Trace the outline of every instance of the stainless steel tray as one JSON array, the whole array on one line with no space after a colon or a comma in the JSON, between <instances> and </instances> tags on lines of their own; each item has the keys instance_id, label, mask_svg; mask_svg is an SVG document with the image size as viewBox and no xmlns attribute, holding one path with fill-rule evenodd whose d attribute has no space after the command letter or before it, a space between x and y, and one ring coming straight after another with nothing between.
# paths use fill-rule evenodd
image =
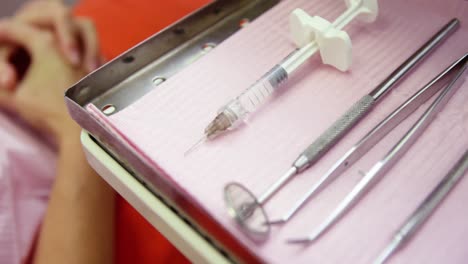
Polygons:
<instances>
[{"instance_id":1,"label":"stainless steel tray","mask_svg":"<svg viewBox=\"0 0 468 264\"><path fill-rule=\"evenodd\" d=\"M91 103L103 111L111 109L113 114L123 109L137 100L151 90L156 88L159 83L169 78L201 57L219 44L240 29L243 23L253 20L277 4L281 0L218 0L186 17L158 33L131 49L80 81L66 92L66 102L70 113L75 120L92 135L95 141L137 179L182 217L225 255L233 261L250 263L261 262L251 251L236 240L230 233L226 231L202 209L192 204L162 172L156 171L146 164L122 142L118 140L85 110L85 106Z\"/></svg>"}]
</instances>

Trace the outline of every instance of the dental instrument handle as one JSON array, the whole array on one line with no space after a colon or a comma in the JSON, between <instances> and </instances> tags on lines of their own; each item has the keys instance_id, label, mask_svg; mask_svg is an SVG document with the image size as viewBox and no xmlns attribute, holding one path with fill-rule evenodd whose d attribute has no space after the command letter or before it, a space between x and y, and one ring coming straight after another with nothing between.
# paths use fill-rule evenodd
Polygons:
<instances>
[{"instance_id":1,"label":"dental instrument handle","mask_svg":"<svg viewBox=\"0 0 468 264\"><path fill-rule=\"evenodd\" d=\"M436 48L452 33L460 26L460 22L457 18L453 18L430 39L403 63L396 69L381 83L373 90L369 94L376 100L380 99L389 92L392 87L406 76L408 72L414 68L417 64L423 60L426 56L428 54Z\"/></svg>"},{"instance_id":2,"label":"dental instrument handle","mask_svg":"<svg viewBox=\"0 0 468 264\"><path fill-rule=\"evenodd\" d=\"M399 229L399 231L395 234L393 239L389 245L385 248L373 264L379 264L383 263L410 238L412 237L417 230L421 227L431 214L458 182L465 174L468 169L468 149L451 169L447 175L443 178L412 214Z\"/></svg>"},{"instance_id":3,"label":"dental instrument handle","mask_svg":"<svg viewBox=\"0 0 468 264\"><path fill-rule=\"evenodd\" d=\"M268 199L278 190L284 185L295 175L302 172L312 165L318 160L340 139L357 123L365 116L365 114L371 110L375 101L371 96L367 95L357 102L339 119L330 127L316 140L300 154L286 174L281 177L278 181L274 183L260 199L261 202Z\"/></svg>"},{"instance_id":4,"label":"dental instrument handle","mask_svg":"<svg viewBox=\"0 0 468 264\"><path fill-rule=\"evenodd\" d=\"M348 109L348 111L337 120L309 146L304 151L294 163L294 166L297 167L300 172L311 166L316 162L330 149L357 123L373 108L375 101L372 96L366 95Z\"/></svg>"},{"instance_id":5,"label":"dental instrument handle","mask_svg":"<svg viewBox=\"0 0 468 264\"><path fill-rule=\"evenodd\" d=\"M422 224L430 215L436 207L449 192L454 186L458 181L465 173L468 168L468 151L466 151L462 157L430 194L426 198L406 222L402 227L398 233L398 236L405 238L412 236Z\"/></svg>"},{"instance_id":6,"label":"dental instrument handle","mask_svg":"<svg viewBox=\"0 0 468 264\"><path fill-rule=\"evenodd\" d=\"M277 181L273 185L269 187L265 194L260 197L259 202L262 203L267 200L273 195L295 175L305 170L318 160L323 154L325 152L340 138L372 108L374 100L371 96L365 96L352 106L350 110L337 121L318 139L303 152L299 156L294 162L290 169Z\"/></svg>"}]
</instances>

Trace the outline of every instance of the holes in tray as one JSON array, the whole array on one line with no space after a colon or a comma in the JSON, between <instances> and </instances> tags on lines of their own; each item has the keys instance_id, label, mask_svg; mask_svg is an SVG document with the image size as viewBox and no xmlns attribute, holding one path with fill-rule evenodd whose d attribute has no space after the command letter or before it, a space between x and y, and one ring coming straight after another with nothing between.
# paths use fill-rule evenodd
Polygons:
<instances>
[{"instance_id":1,"label":"holes in tray","mask_svg":"<svg viewBox=\"0 0 468 264\"><path fill-rule=\"evenodd\" d=\"M122 61L124 61L122 62L129 64L127 63L131 63L136 59L132 56L131 55L123 57Z\"/></svg>"},{"instance_id":2,"label":"holes in tray","mask_svg":"<svg viewBox=\"0 0 468 264\"><path fill-rule=\"evenodd\" d=\"M153 85L156 86L157 86L166 81L166 78L161 76L158 76L152 79L152 81Z\"/></svg>"},{"instance_id":3,"label":"holes in tray","mask_svg":"<svg viewBox=\"0 0 468 264\"><path fill-rule=\"evenodd\" d=\"M220 7L216 7L215 9L214 7L213 13L216 15L220 14L222 12L222 8Z\"/></svg>"},{"instance_id":4,"label":"holes in tray","mask_svg":"<svg viewBox=\"0 0 468 264\"><path fill-rule=\"evenodd\" d=\"M173 33L177 35L181 35L185 33L185 29L183 28L175 28L173 31Z\"/></svg>"},{"instance_id":5,"label":"holes in tray","mask_svg":"<svg viewBox=\"0 0 468 264\"><path fill-rule=\"evenodd\" d=\"M214 49L217 45L216 43L208 42L210 43L206 43L202 45L202 51L206 53Z\"/></svg>"},{"instance_id":6,"label":"holes in tray","mask_svg":"<svg viewBox=\"0 0 468 264\"><path fill-rule=\"evenodd\" d=\"M249 25L250 23L250 19L246 18L244 18L240 20L239 23L239 27L242 28L243 28Z\"/></svg>"},{"instance_id":7,"label":"holes in tray","mask_svg":"<svg viewBox=\"0 0 468 264\"><path fill-rule=\"evenodd\" d=\"M90 94L91 90L91 87L89 86L83 86L85 87L81 87L79 90L79 96L82 97L86 97Z\"/></svg>"},{"instance_id":8,"label":"holes in tray","mask_svg":"<svg viewBox=\"0 0 468 264\"><path fill-rule=\"evenodd\" d=\"M101 108L101 110L105 115L109 115L108 116L113 114L118 109L112 104L107 104Z\"/></svg>"}]
</instances>

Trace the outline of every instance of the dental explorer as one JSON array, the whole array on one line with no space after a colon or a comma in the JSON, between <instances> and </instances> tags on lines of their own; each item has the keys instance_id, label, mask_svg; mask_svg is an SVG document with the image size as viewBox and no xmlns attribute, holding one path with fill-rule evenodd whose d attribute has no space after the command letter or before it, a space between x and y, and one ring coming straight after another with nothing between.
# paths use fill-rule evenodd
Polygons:
<instances>
[{"instance_id":1,"label":"dental explorer","mask_svg":"<svg viewBox=\"0 0 468 264\"><path fill-rule=\"evenodd\" d=\"M206 140L215 138L222 133L234 128L251 113L255 111L259 106L263 104L270 95L288 80L288 78L319 50L319 46L317 41L312 41L299 49L297 49L288 55L279 63L243 92L237 97L219 109L217 116L210 122L204 131L204 136L200 139L186 151L184 155L186 155ZM371 22L376 19L372 15L371 9L377 9L377 0L347 0L348 9L331 24L332 28L340 30L355 18L361 15L370 17L367 22Z\"/></svg>"},{"instance_id":2,"label":"dental explorer","mask_svg":"<svg viewBox=\"0 0 468 264\"><path fill-rule=\"evenodd\" d=\"M365 195L366 191L370 189L397 162L418 139L435 118L438 113L443 108L465 80L468 63L468 53L451 65L406 101L379 124L357 144L372 146L408 116L443 87L445 87L429 107L417 121L383 158L374 165L355 186L351 191L340 203L314 232L305 238L289 239L288 243L300 244L313 242L329 229ZM367 151L370 146L365 146L362 150Z\"/></svg>"},{"instance_id":3,"label":"dental explorer","mask_svg":"<svg viewBox=\"0 0 468 264\"><path fill-rule=\"evenodd\" d=\"M273 184L258 198L244 186L239 183L232 182L225 186L224 191L224 198L230 214L242 228L245 233L256 240L266 239L270 231L270 222L263 206L266 202L294 176L302 172L312 165L347 132L367 113L373 108L373 106L411 70L450 35L458 27L459 23L458 19L453 19L440 30L401 65L395 70L380 84L368 95L354 104L351 108L304 151L299 156L287 172ZM281 222L283 223L289 219L289 217Z\"/></svg>"},{"instance_id":4,"label":"dental explorer","mask_svg":"<svg viewBox=\"0 0 468 264\"><path fill-rule=\"evenodd\" d=\"M429 52L442 42L442 41L457 29L460 23L458 19L452 19L423 46L400 66L372 91L367 95L362 98L339 119L324 133L315 141L317 152L326 152L335 144L330 144L324 147L320 147L320 143L327 138L333 138L329 141L335 143L356 124L362 119L365 114L369 113L380 99L394 87L397 82L416 64ZM350 151L342 158L322 177L319 180L284 216L279 219L269 221L270 224L283 224L295 215L306 203L314 195L327 184L337 177L356 160L350 157L351 155L363 152L356 149Z\"/></svg>"},{"instance_id":5,"label":"dental explorer","mask_svg":"<svg viewBox=\"0 0 468 264\"><path fill-rule=\"evenodd\" d=\"M392 240L375 261L374 264L383 264L390 258L393 253L404 246L407 241L413 236L435 210L437 207L447 195L461 179L465 174L468 169L468 150L466 150L462 157L457 162L448 173L422 202L413 213L405 222L394 236Z\"/></svg>"}]
</instances>

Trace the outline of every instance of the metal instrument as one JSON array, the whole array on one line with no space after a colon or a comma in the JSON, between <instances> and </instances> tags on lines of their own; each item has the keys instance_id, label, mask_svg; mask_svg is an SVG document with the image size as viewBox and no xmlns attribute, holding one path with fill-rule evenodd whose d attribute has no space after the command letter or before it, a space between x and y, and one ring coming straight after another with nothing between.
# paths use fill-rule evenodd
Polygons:
<instances>
[{"instance_id":1,"label":"metal instrument","mask_svg":"<svg viewBox=\"0 0 468 264\"><path fill-rule=\"evenodd\" d=\"M261 240L266 239L270 231L270 222L264 209L263 205L289 181L294 176L307 169L316 162L333 146L379 102L389 90L393 88L411 70L452 33L459 27L459 20L453 19L439 31L400 66L396 69L380 84L372 91L357 102L340 118L317 139L300 154L291 167L286 173L267 189L267 191L258 198L244 186L242 184L233 182L225 186L224 193L225 201L230 214L242 228L246 234L255 240ZM289 218L281 220L281 222L286 222Z\"/></svg>"},{"instance_id":2,"label":"metal instrument","mask_svg":"<svg viewBox=\"0 0 468 264\"><path fill-rule=\"evenodd\" d=\"M466 73L468 54L466 54L455 62L437 76L405 102L387 117L362 139L341 159L333 167L335 168L343 166L348 166L360 158L389 132L413 112L442 88L445 87L440 94L413 126L409 130L385 156L370 169L353 189L317 229L311 234L305 238L293 239L289 239L287 243L307 243L315 241L317 239L343 216L359 199L363 197L367 190L371 188L406 152L425 130L436 116L462 84L465 78Z\"/></svg>"},{"instance_id":3,"label":"metal instrument","mask_svg":"<svg viewBox=\"0 0 468 264\"><path fill-rule=\"evenodd\" d=\"M448 173L431 192L422 202L418 207L399 229L391 242L384 250L379 257L375 260L374 264L378 264L385 263L393 253L404 246L406 242L410 239L425 222L436 208L464 175L468 168L468 150L466 150L462 157L457 162Z\"/></svg>"}]
</instances>

